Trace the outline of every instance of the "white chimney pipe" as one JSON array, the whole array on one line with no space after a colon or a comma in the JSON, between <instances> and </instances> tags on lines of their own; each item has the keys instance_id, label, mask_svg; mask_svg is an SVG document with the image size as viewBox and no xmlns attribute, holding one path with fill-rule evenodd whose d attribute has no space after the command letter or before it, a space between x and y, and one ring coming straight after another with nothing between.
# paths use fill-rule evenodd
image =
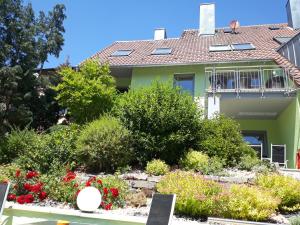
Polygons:
<instances>
[{"instance_id":1,"label":"white chimney pipe","mask_svg":"<svg viewBox=\"0 0 300 225\"><path fill-rule=\"evenodd\" d=\"M167 35L166 30L165 28L157 28L159 29L155 29L154 34L154 40L162 40L167 39Z\"/></svg>"},{"instance_id":2,"label":"white chimney pipe","mask_svg":"<svg viewBox=\"0 0 300 225\"><path fill-rule=\"evenodd\" d=\"M205 3L200 5L200 20L199 35L214 35L215 33L215 4L213 3Z\"/></svg>"},{"instance_id":3,"label":"white chimney pipe","mask_svg":"<svg viewBox=\"0 0 300 225\"><path fill-rule=\"evenodd\" d=\"M300 29L300 0L288 0L288 1L286 5L287 14L288 18L288 23L289 27L290 27L294 29Z\"/></svg>"}]
</instances>

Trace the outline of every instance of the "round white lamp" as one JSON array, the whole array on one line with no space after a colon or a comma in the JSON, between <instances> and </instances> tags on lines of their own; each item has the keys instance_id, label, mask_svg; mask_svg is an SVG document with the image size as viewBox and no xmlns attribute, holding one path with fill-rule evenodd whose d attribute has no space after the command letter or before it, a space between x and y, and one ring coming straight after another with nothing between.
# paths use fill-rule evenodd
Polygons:
<instances>
[{"instance_id":1,"label":"round white lamp","mask_svg":"<svg viewBox=\"0 0 300 225\"><path fill-rule=\"evenodd\" d=\"M93 187L86 187L80 191L77 197L77 205L80 210L84 212L94 212L100 206L101 202L101 196L100 192L97 188Z\"/></svg>"}]
</instances>

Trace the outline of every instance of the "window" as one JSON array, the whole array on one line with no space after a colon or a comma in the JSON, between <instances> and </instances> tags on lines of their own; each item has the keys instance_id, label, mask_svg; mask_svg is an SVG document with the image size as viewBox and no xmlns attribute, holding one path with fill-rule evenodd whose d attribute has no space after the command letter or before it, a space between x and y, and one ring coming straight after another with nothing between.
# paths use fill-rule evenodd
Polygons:
<instances>
[{"instance_id":1,"label":"window","mask_svg":"<svg viewBox=\"0 0 300 225\"><path fill-rule=\"evenodd\" d=\"M152 55L166 55L171 54L172 50L171 48L156 48L152 53Z\"/></svg>"},{"instance_id":2,"label":"window","mask_svg":"<svg viewBox=\"0 0 300 225\"><path fill-rule=\"evenodd\" d=\"M268 28L271 30L279 30L280 28L281 27L271 26Z\"/></svg>"},{"instance_id":3,"label":"window","mask_svg":"<svg viewBox=\"0 0 300 225\"><path fill-rule=\"evenodd\" d=\"M115 52L110 55L112 56L129 56L132 52L132 50L119 50L115 51Z\"/></svg>"},{"instance_id":4,"label":"window","mask_svg":"<svg viewBox=\"0 0 300 225\"><path fill-rule=\"evenodd\" d=\"M233 50L250 50L255 49L254 45L253 45L250 43L240 43L238 44L233 44L231 45Z\"/></svg>"},{"instance_id":5,"label":"window","mask_svg":"<svg viewBox=\"0 0 300 225\"><path fill-rule=\"evenodd\" d=\"M260 159L262 155L264 157L262 158L267 158L268 151L267 150L267 140L266 136L267 136L265 131L243 131L242 134L245 142L255 150L257 151L257 154ZM262 145L262 150L261 148Z\"/></svg>"},{"instance_id":6,"label":"window","mask_svg":"<svg viewBox=\"0 0 300 225\"><path fill-rule=\"evenodd\" d=\"M174 76L174 86L180 87L183 92L187 92L188 93L192 96L194 96L194 75L192 74L177 74L175 75Z\"/></svg>"},{"instance_id":7,"label":"window","mask_svg":"<svg viewBox=\"0 0 300 225\"><path fill-rule=\"evenodd\" d=\"M232 29L228 27L227 27L223 29L224 33L232 33Z\"/></svg>"},{"instance_id":8,"label":"window","mask_svg":"<svg viewBox=\"0 0 300 225\"><path fill-rule=\"evenodd\" d=\"M230 51L231 49L230 45L212 45L209 47L209 51L211 52L224 51Z\"/></svg>"},{"instance_id":9,"label":"window","mask_svg":"<svg viewBox=\"0 0 300 225\"><path fill-rule=\"evenodd\" d=\"M274 37L273 39L279 43L279 44L283 44L289 41L289 39L290 41L292 37Z\"/></svg>"},{"instance_id":10,"label":"window","mask_svg":"<svg viewBox=\"0 0 300 225\"><path fill-rule=\"evenodd\" d=\"M259 89L261 86L261 79L259 71L253 70L249 70L247 71L240 71L240 88L243 89Z\"/></svg>"}]
</instances>

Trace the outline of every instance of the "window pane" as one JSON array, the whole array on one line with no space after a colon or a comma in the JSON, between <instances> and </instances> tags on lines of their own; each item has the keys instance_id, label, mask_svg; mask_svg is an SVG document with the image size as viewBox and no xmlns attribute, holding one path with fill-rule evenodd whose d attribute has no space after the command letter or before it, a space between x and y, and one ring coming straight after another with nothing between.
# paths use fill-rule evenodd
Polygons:
<instances>
[{"instance_id":1,"label":"window pane","mask_svg":"<svg viewBox=\"0 0 300 225\"><path fill-rule=\"evenodd\" d=\"M127 56L133 51L131 50L118 50L114 52L111 56Z\"/></svg>"},{"instance_id":2,"label":"window pane","mask_svg":"<svg viewBox=\"0 0 300 225\"><path fill-rule=\"evenodd\" d=\"M278 42L280 44L282 44L287 42L293 37L274 37L274 40Z\"/></svg>"},{"instance_id":3,"label":"window pane","mask_svg":"<svg viewBox=\"0 0 300 225\"><path fill-rule=\"evenodd\" d=\"M155 49L152 53L154 55L166 55L171 54L172 49L170 48L159 48Z\"/></svg>"},{"instance_id":4,"label":"window pane","mask_svg":"<svg viewBox=\"0 0 300 225\"><path fill-rule=\"evenodd\" d=\"M239 44L232 44L233 51L234 50L248 50L255 49L255 47L250 43L243 43Z\"/></svg>"},{"instance_id":5,"label":"window pane","mask_svg":"<svg viewBox=\"0 0 300 225\"><path fill-rule=\"evenodd\" d=\"M231 49L230 45L212 45L209 47L209 51L230 51Z\"/></svg>"},{"instance_id":6,"label":"window pane","mask_svg":"<svg viewBox=\"0 0 300 225\"><path fill-rule=\"evenodd\" d=\"M175 83L174 81L175 86L177 86L181 88L181 90L188 93L192 96L194 96L194 75L175 75L174 77Z\"/></svg>"}]
</instances>

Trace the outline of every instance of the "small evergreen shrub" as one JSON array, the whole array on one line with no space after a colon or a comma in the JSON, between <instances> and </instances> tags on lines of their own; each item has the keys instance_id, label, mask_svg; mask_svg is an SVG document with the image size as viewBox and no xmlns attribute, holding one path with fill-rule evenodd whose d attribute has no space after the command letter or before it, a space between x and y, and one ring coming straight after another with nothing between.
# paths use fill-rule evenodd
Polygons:
<instances>
[{"instance_id":1,"label":"small evergreen shrub","mask_svg":"<svg viewBox=\"0 0 300 225\"><path fill-rule=\"evenodd\" d=\"M244 185L232 185L230 189L230 196L228 200L227 206L227 210L224 214L225 217L230 218L246 220L259 221L265 221L270 218L271 215L275 213L277 209L280 202L280 199L273 196L269 191L261 189L257 187L253 186L252 187Z\"/></svg>"},{"instance_id":2,"label":"small evergreen shrub","mask_svg":"<svg viewBox=\"0 0 300 225\"><path fill-rule=\"evenodd\" d=\"M289 219L291 225L300 225L300 217L298 216L296 216Z\"/></svg>"},{"instance_id":3,"label":"small evergreen shrub","mask_svg":"<svg viewBox=\"0 0 300 225\"><path fill-rule=\"evenodd\" d=\"M240 162L242 157L246 155L252 156L256 156L256 152L244 142L240 129L239 123L231 119L222 115L221 115L211 119L206 119L202 120L201 125L201 129L198 130L199 136L198 146L197 148L211 157L217 157L225 161L225 165L230 167L237 166Z\"/></svg>"},{"instance_id":4,"label":"small evergreen shrub","mask_svg":"<svg viewBox=\"0 0 300 225\"><path fill-rule=\"evenodd\" d=\"M165 175L168 171L169 173L169 167L164 161L160 160L153 160L149 162L148 161L146 168L146 172L151 175L159 176L160 175Z\"/></svg>"},{"instance_id":5,"label":"small evergreen shrub","mask_svg":"<svg viewBox=\"0 0 300 225\"><path fill-rule=\"evenodd\" d=\"M79 162L83 165L89 170L95 172L103 171L114 172L117 168L121 167L125 167L132 159L132 150L131 146L132 142L131 133L120 123L118 119L109 116L105 116L86 125L86 126L82 131L77 141L76 156Z\"/></svg>"},{"instance_id":6,"label":"small evergreen shrub","mask_svg":"<svg viewBox=\"0 0 300 225\"><path fill-rule=\"evenodd\" d=\"M157 188L158 192L165 194L176 194L176 201L175 210L177 214L179 214L197 218L201 218L205 219L208 216L213 216L222 215L225 209L228 195L224 193L221 185L213 181L206 180L200 175L190 172L176 171L168 174L157 184Z\"/></svg>"},{"instance_id":7,"label":"small evergreen shrub","mask_svg":"<svg viewBox=\"0 0 300 225\"><path fill-rule=\"evenodd\" d=\"M259 166L261 164L261 160L258 159L258 157L249 155L245 155L241 157L241 160L239 164L238 163L238 168L244 170L250 171L255 167Z\"/></svg>"},{"instance_id":8,"label":"small evergreen shrub","mask_svg":"<svg viewBox=\"0 0 300 225\"><path fill-rule=\"evenodd\" d=\"M290 212L294 211L298 211L300 208L300 181L297 180L291 177L284 176L273 173L274 174L262 174L258 176L256 180L256 184L261 187L264 188L275 196L281 199L281 202L279 206L280 210Z\"/></svg>"},{"instance_id":9,"label":"small evergreen shrub","mask_svg":"<svg viewBox=\"0 0 300 225\"><path fill-rule=\"evenodd\" d=\"M203 174L216 174L222 171L223 169L223 164L221 160L219 158L215 157L209 158L209 156L204 153L197 151L189 151L180 161L180 163L181 167L185 170L192 170L197 172L201 172Z\"/></svg>"}]
</instances>

